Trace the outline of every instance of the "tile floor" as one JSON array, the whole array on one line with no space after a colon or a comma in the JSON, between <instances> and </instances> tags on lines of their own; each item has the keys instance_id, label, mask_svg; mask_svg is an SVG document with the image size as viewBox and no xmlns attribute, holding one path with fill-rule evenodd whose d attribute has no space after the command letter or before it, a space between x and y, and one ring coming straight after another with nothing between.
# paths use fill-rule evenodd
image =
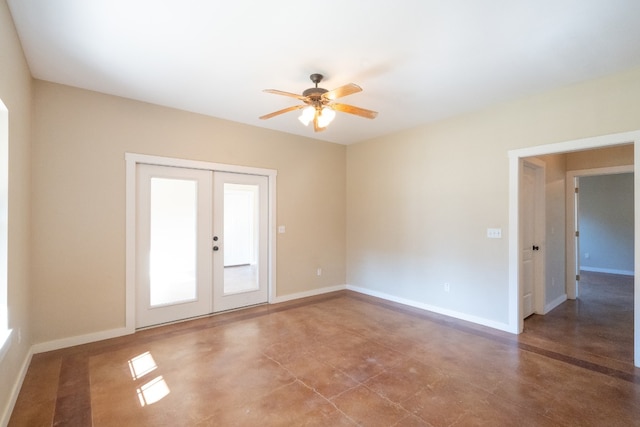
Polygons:
<instances>
[{"instance_id":1,"label":"tile floor","mask_svg":"<svg viewBox=\"0 0 640 427\"><path fill-rule=\"evenodd\" d=\"M640 370L632 367L633 323L633 280L612 280L594 275L579 301L569 301L547 315L528 318L524 333L517 336L346 291L270 306L262 306L142 331L130 336L34 355L9 426L357 426L640 426ZM614 293L613 303L602 296Z\"/></svg>"}]
</instances>

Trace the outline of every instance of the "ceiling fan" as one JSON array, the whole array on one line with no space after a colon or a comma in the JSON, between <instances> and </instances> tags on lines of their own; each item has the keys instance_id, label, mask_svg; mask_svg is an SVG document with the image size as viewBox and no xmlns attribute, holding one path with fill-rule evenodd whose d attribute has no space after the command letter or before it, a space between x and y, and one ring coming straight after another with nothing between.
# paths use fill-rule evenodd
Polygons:
<instances>
[{"instance_id":1,"label":"ceiling fan","mask_svg":"<svg viewBox=\"0 0 640 427\"><path fill-rule=\"evenodd\" d=\"M281 114L301 109L303 110L299 119L306 127L309 123L313 122L315 132L323 131L333 119L336 111L344 112L371 119L377 116L377 112L350 105L334 102L334 100L348 95L362 91L361 87L352 83L339 87L330 91L326 89L318 87L318 83L322 81L324 75L315 73L310 75L310 79L316 86L306 90L301 95L272 89L265 89L264 92L292 97L301 100L304 104L293 106L261 116L260 119L268 119Z\"/></svg>"}]
</instances>

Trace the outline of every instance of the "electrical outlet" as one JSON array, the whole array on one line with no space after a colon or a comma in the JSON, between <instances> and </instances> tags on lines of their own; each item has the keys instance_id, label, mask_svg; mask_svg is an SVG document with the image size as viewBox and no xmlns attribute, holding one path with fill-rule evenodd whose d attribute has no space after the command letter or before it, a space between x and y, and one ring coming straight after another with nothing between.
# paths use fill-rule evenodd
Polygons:
<instances>
[{"instance_id":1,"label":"electrical outlet","mask_svg":"<svg viewBox=\"0 0 640 427\"><path fill-rule=\"evenodd\" d=\"M317 268L317 276L321 276L322 274L322 268Z\"/></svg>"},{"instance_id":2,"label":"electrical outlet","mask_svg":"<svg viewBox=\"0 0 640 427\"><path fill-rule=\"evenodd\" d=\"M450 292L450 284L448 283L444 283L443 286L445 292Z\"/></svg>"}]
</instances>

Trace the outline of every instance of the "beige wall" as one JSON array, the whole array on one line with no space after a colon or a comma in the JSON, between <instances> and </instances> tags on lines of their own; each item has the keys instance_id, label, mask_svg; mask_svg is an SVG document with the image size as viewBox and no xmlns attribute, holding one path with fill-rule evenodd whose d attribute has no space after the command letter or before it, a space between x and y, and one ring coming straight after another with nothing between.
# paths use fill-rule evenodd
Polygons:
<instances>
[{"instance_id":1,"label":"beige wall","mask_svg":"<svg viewBox=\"0 0 640 427\"><path fill-rule=\"evenodd\" d=\"M5 1L0 1L0 98L9 111L9 169L8 220L9 224L8 243L8 293L9 325L14 331L8 352L0 362L0 424L7 413L11 399L12 388L18 383L20 373L27 356L31 341L29 271L30 183L30 139L32 98L31 77ZM18 343L18 330L22 338L22 342Z\"/></svg>"},{"instance_id":2,"label":"beige wall","mask_svg":"<svg viewBox=\"0 0 640 427\"><path fill-rule=\"evenodd\" d=\"M176 110L40 81L35 81L35 118L33 156L33 233L38 239L33 248L34 325L35 341L39 343L123 327L125 313L125 152L146 154L273 169L277 169L277 225L286 225L286 233L277 235L277 295L282 296L345 283L345 146L321 142ZM323 276L316 276L317 267L323 267Z\"/></svg>"},{"instance_id":3,"label":"beige wall","mask_svg":"<svg viewBox=\"0 0 640 427\"><path fill-rule=\"evenodd\" d=\"M624 73L529 97L451 119L347 147L347 282L351 285L473 318L504 325L508 324L508 150L640 129L640 68ZM488 227L502 227L503 238L498 240L485 238ZM444 292L443 283L450 283L450 292Z\"/></svg>"},{"instance_id":4,"label":"beige wall","mask_svg":"<svg viewBox=\"0 0 640 427\"><path fill-rule=\"evenodd\" d=\"M634 148L632 144L592 150L587 150L569 153L566 156L566 167L568 171L572 171L588 169L613 167L616 166L630 165L634 164Z\"/></svg>"}]
</instances>

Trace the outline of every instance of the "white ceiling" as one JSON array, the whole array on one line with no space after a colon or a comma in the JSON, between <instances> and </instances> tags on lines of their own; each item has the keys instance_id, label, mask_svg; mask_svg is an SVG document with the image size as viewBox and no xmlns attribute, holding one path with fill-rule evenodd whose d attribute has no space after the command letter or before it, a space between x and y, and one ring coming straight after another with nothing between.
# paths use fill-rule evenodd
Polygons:
<instances>
[{"instance_id":1,"label":"white ceiling","mask_svg":"<svg viewBox=\"0 0 640 427\"><path fill-rule=\"evenodd\" d=\"M399 131L503 101L640 66L640 0L325 0L321 1L289 0L7 0L33 76L36 78L337 143L348 144ZM299 93L312 85L308 75L318 72L327 76L320 86L330 89L352 82L361 86L364 91L344 98L340 101L380 112L374 121L340 112L327 131L316 134L297 120L298 112L287 113L265 121L257 117L299 103L296 99L261 92L267 88Z\"/></svg>"}]
</instances>

